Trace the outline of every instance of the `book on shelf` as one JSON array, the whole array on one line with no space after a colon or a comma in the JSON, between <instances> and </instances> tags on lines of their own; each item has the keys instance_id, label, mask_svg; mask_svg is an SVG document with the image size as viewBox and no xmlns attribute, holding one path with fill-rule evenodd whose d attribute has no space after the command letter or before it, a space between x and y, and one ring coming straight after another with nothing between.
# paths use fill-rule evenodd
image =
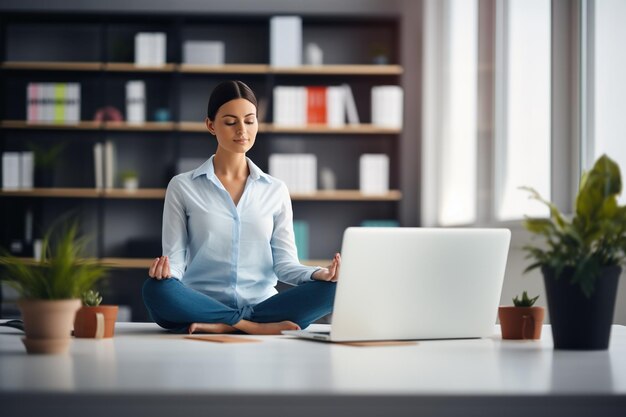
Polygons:
<instances>
[{"instance_id":1,"label":"book on shelf","mask_svg":"<svg viewBox=\"0 0 626 417\"><path fill-rule=\"evenodd\" d=\"M309 226L308 222L301 220L293 220L294 235L297 251L298 259L303 260L309 259Z\"/></svg>"},{"instance_id":2,"label":"book on shelf","mask_svg":"<svg viewBox=\"0 0 626 417\"><path fill-rule=\"evenodd\" d=\"M356 104L353 93L351 87L347 84L343 84L344 91L345 95L346 111L348 122L351 125L358 125L360 122L357 109Z\"/></svg>"},{"instance_id":3,"label":"book on shelf","mask_svg":"<svg viewBox=\"0 0 626 417\"><path fill-rule=\"evenodd\" d=\"M22 152L3 152L2 157L2 190L19 190L32 189L34 184L34 153L31 151L26 151Z\"/></svg>"},{"instance_id":4,"label":"book on shelf","mask_svg":"<svg viewBox=\"0 0 626 417\"><path fill-rule=\"evenodd\" d=\"M361 223L361 227L398 227L400 226L398 221L393 219L366 219L368 220L363 220Z\"/></svg>"},{"instance_id":5,"label":"book on shelf","mask_svg":"<svg viewBox=\"0 0 626 417\"><path fill-rule=\"evenodd\" d=\"M270 19L270 65L277 67L296 67L302 65L302 19L298 16L275 16Z\"/></svg>"},{"instance_id":6,"label":"book on shelf","mask_svg":"<svg viewBox=\"0 0 626 417\"><path fill-rule=\"evenodd\" d=\"M386 86L376 86L371 89L371 102L372 124L380 127L397 128L402 128L403 120L403 98L404 96L402 87L395 85L390 85Z\"/></svg>"},{"instance_id":7,"label":"book on shelf","mask_svg":"<svg viewBox=\"0 0 626 417\"><path fill-rule=\"evenodd\" d=\"M76 83L27 83L27 98L26 121L31 122L70 123L76 123L80 121L80 84Z\"/></svg>"},{"instance_id":8,"label":"book on shelf","mask_svg":"<svg viewBox=\"0 0 626 417\"><path fill-rule=\"evenodd\" d=\"M133 124L143 124L146 120L146 93L145 82L140 80L127 81L125 86L126 94L126 118L128 123Z\"/></svg>"},{"instance_id":9,"label":"book on shelf","mask_svg":"<svg viewBox=\"0 0 626 417\"><path fill-rule=\"evenodd\" d=\"M161 66L166 64L166 41L167 37L165 33L161 32L140 32L135 35L135 65L140 66Z\"/></svg>"},{"instance_id":10,"label":"book on shelf","mask_svg":"<svg viewBox=\"0 0 626 417\"><path fill-rule=\"evenodd\" d=\"M278 126L305 126L309 124L319 124L331 127L344 127L346 110L345 87L339 86L275 86L273 92L273 102L274 124Z\"/></svg>"},{"instance_id":11,"label":"book on shelf","mask_svg":"<svg viewBox=\"0 0 626 417\"><path fill-rule=\"evenodd\" d=\"M211 41L189 40L183 43L183 64L200 65L223 65L225 61L224 58L224 42L220 41Z\"/></svg>"},{"instance_id":12,"label":"book on shelf","mask_svg":"<svg viewBox=\"0 0 626 417\"><path fill-rule=\"evenodd\" d=\"M117 167L115 143L111 140L107 140L104 144L104 157L103 161L104 173L104 189L111 189L115 188L115 183Z\"/></svg>"},{"instance_id":13,"label":"book on shelf","mask_svg":"<svg viewBox=\"0 0 626 417\"><path fill-rule=\"evenodd\" d=\"M283 181L286 185L290 193L313 193L317 191L317 157L313 154L271 154L269 158L269 174Z\"/></svg>"},{"instance_id":14,"label":"book on shelf","mask_svg":"<svg viewBox=\"0 0 626 417\"><path fill-rule=\"evenodd\" d=\"M103 152L103 144L99 142L93 145L94 170L95 186L96 189L99 190L103 189L104 181Z\"/></svg>"},{"instance_id":15,"label":"book on shelf","mask_svg":"<svg viewBox=\"0 0 626 417\"><path fill-rule=\"evenodd\" d=\"M359 165L359 187L362 194L386 194L389 190L389 157L385 154L364 154L360 156Z\"/></svg>"}]
</instances>

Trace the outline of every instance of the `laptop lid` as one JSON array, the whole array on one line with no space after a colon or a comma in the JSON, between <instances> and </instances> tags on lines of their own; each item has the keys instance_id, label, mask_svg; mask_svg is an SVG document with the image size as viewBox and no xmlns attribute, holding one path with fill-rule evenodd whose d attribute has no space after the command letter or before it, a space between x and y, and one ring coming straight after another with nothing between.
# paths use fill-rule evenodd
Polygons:
<instances>
[{"instance_id":1,"label":"laptop lid","mask_svg":"<svg viewBox=\"0 0 626 417\"><path fill-rule=\"evenodd\" d=\"M347 228L343 236L341 265L335 298L330 339L334 341L431 339L485 337L493 333L503 282L510 240L510 231L506 229L412 228L355 228Z\"/></svg>"}]
</instances>

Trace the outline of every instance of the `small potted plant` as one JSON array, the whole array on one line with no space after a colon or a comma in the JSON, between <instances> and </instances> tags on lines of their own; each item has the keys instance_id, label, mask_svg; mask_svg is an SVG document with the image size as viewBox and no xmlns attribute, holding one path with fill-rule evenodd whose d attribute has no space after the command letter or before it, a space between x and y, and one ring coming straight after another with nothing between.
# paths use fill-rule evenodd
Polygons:
<instances>
[{"instance_id":1,"label":"small potted plant","mask_svg":"<svg viewBox=\"0 0 626 417\"><path fill-rule=\"evenodd\" d=\"M498 314L500 321L502 336L503 339L540 339L545 312L544 308L534 305L539 296L529 298L527 292L524 291L520 300L517 295L513 299L514 306L503 306L499 307Z\"/></svg>"},{"instance_id":2,"label":"small potted plant","mask_svg":"<svg viewBox=\"0 0 626 417\"><path fill-rule=\"evenodd\" d=\"M71 332L76 312L81 306L80 296L105 274L105 268L95 261L82 257L88 239L78 237L78 227L76 223L66 224L52 246L51 242L55 226L51 227L43 239L41 260L25 259L14 256L5 251L0 258L0 264L6 268L0 278L19 292L20 298L17 303L23 318L26 336L23 340L28 353L62 353L68 350L71 339Z\"/></svg>"},{"instance_id":3,"label":"small potted plant","mask_svg":"<svg viewBox=\"0 0 626 417\"><path fill-rule=\"evenodd\" d=\"M548 306L555 349L590 350L603 350L608 348L621 265L626 262L626 206L617 205L617 197L623 188L619 166L604 154L595 163L591 171L582 175L575 203L575 213L571 219L566 218L555 205L545 200L533 188L524 188L531 193L531 197L547 205L550 212L550 218L527 218L524 225L530 232L545 239L545 244L539 246L527 245L525 248L533 262L525 271L540 268L543 274Z\"/></svg>"},{"instance_id":4,"label":"small potted plant","mask_svg":"<svg viewBox=\"0 0 626 417\"><path fill-rule=\"evenodd\" d=\"M36 187L54 187L54 169L58 161L60 155L66 145L65 143L59 143L48 148L39 146L33 143L29 143L30 148L34 154L34 165L35 175L34 182Z\"/></svg>"},{"instance_id":5,"label":"small potted plant","mask_svg":"<svg viewBox=\"0 0 626 417\"><path fill-rule=\"evenodd\" d=\"M138 173L134 170L125 170L120 173L120 177L123 184L125 190L130 191L137 191L139 184Z\"/></svg>"},{"instance_id":6,"label":"small potted plant","mask_svg":"<svg viewBox=\"0 0 626 417\"><path fill-rule=\"evenodd\" d=\"M90 290L83 294L82 299L83 306L77 311L74 323L74 336L78 338L112 338L114 335L114 329L118 311L118 306L112 305L100 305L102 298L98 292Z\"/></svg>"}]
</instances>

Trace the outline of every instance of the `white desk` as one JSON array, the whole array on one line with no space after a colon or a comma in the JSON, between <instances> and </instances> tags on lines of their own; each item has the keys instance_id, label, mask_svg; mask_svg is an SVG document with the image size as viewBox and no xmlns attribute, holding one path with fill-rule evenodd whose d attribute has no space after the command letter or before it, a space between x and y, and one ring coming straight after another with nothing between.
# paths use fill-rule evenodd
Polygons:
<instances>
[{"instance_id":1,"label":"white desk","mask_svg":"<svg viewBox=\"0 0 626 417\"><path fill-rule=\"evenodd\" d=\"M58 356L27 355L16 330L0 327L0 410L3 417L46 415L87 416L151 416L310 416L336 415L371 416L416 415L512 416L545 415L626 415L626 326L614 326L610 350L598 352L553 351L549 325L544 327L542 341L502 341L496 326L493 337L484 339L444 341L421 341L412 346L354 347L299 340L284 336L255 336L261 343L239 344L221 344L188 340L179 335L164 333L155 324L123 323L117 325L115 338L107 340L74 339L70 354Z\"/></svg>"}]
</instances>

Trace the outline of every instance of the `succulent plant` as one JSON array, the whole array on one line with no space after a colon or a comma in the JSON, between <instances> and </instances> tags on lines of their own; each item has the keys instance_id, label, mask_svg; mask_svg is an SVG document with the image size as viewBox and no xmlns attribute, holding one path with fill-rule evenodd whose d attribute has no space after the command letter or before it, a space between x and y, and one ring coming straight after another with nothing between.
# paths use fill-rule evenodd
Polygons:
<instances>
[{"instance_id":1,"label":"succulent plant","mask_svg":"<svg viewBox=\"0 0 626 417\"><path fill-rule=\"evenodd\" d=\"M89 290L82 294L82 301L84 306L94 307L98 306L102 302L102 298L97 291Z\"/></svg>"},{"instance_id":2,"label":"succulent plant","mask_svg":"<svg viewBox=\"0 0 626 417\"><path fill-rule=\"evenodd\" d=\"M529 298L527 293L525 290L522 295L522 299L520 300L516 295L514 299L513 297L513 302L516 307L532 307L536 301L539 297L540 296L537 296L533 298Z\"/></svg>"}]
</instances>

